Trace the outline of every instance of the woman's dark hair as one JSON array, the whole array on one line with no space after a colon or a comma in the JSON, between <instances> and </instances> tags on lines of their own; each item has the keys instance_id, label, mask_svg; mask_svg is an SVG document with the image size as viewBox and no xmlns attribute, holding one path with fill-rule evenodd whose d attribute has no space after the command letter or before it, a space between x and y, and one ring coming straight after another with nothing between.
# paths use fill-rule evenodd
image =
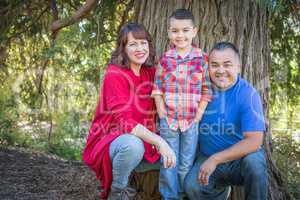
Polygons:
<instances>
[{"instance_id":1,"label":"woman's dark hair","mask_svg":"<svg viewBox=\"0 0 300 200\"><path fill-rule=\"evenodd\" d=\"M152 67L155 63L155 51L151 38L150 34L148 32L143 26L136 23L128 23L122 27L119 33L117 41L117 46L113 53L111 58L110 63L118 66L123 67L129 68L129 60L127 55L125 51L125 48L128 41L128 34L131 33L135 39L144 39L148 41L149 47L149 56L143 65L144 66Z\"/></svg>"}]
</instances>

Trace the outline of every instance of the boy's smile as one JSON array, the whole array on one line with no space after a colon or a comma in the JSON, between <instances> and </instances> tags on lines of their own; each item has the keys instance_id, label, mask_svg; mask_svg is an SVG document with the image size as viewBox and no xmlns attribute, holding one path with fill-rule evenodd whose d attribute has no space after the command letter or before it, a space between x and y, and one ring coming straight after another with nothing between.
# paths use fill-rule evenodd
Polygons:
<instances>
[{"instance_id":1,"label":"boy's smile","mask_svg":"<svg viewBox=\"0 0 300 200\"><path fill-rule=\"evenodd\" d=\"M197 32L197 28L195 27L194 26L192 20L186 19L179 19L171 18L170 21L170 26L168 30L168 36L171 42L171 43L175 45L177 51L182 54L185 54L189 52L192 46L192 39L196 36Z\"/></svg>"}]
</instances>

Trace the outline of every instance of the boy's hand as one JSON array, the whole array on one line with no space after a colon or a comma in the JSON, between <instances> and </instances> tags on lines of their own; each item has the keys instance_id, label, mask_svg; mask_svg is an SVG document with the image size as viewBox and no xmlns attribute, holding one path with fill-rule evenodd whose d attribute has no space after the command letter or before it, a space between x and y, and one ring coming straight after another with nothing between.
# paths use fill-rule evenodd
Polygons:
<instances>
[{"instance_id":1,"label":"boy's hand","mask_svg":"<svg viewBox=\"0 0 300 200\"><path fill-rule=\"evenodd\" d=\"M158 150L161 155L163 159L163 164L164 168L171 168L176 167L176 156L174 152L164 140L159 144L158 149Z\"/></svg>"}]
</instances>

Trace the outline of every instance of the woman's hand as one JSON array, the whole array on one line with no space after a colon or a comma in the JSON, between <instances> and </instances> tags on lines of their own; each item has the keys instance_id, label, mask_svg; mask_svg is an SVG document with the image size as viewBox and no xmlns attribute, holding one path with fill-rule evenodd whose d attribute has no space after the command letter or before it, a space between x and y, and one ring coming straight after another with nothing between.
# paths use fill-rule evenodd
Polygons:
<instances>
[{"instance_id":1,"label":"woman's hand","mask_svg":"<svg viewBox=\"0 0 300 200\"><path fill-rule=\"evenodd\" d=\"M158 146L158 150L161 155L163 160L163 164L164 168L171 168L176 167L176 157L175 153L163 139L159 144Z\"/></svg>"}]
</instances>

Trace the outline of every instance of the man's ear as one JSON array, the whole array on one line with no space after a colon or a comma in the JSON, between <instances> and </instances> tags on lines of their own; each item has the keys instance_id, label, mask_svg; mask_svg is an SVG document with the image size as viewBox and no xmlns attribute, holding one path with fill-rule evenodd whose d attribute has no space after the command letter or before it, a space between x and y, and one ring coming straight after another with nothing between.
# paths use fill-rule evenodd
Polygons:
<instances>
[{"instance_id":1,"label":"man's ear","mask_svg":"<svg viewBox=\"0 0 300 200\"><path fill-rule=\"evenodd\" d=\"M240 75L241 71L241 67L242 67L240 63L239 63L237 67L238 67L238 72Z\"/></svg>"}]
</instances>

